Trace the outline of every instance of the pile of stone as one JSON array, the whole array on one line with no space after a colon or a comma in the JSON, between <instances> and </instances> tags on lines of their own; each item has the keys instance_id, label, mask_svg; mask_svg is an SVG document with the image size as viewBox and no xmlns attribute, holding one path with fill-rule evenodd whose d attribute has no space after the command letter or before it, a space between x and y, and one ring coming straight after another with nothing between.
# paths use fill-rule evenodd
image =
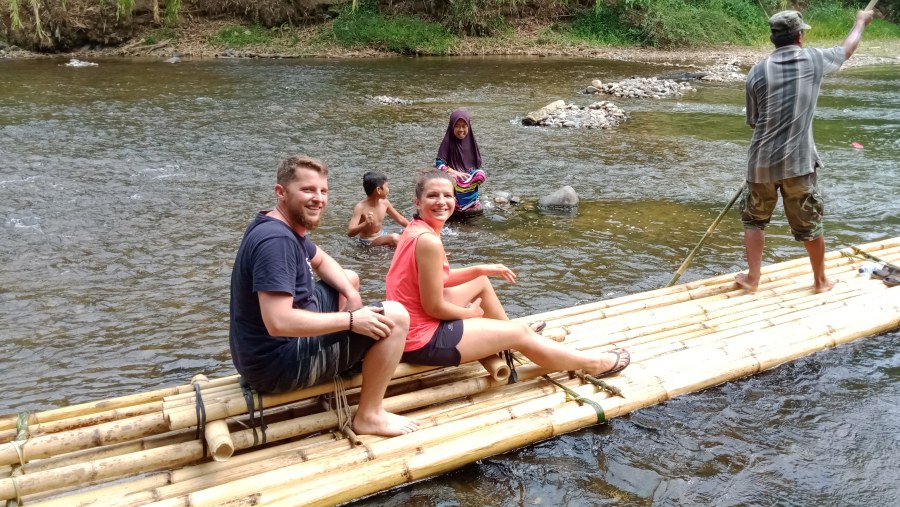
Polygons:
<instances>
[{"instance_id":1,"label":"pile of stone","mask_svg":"<svg viewBox=\"0 0 900 507\"><path fill-rule=\"evenodd\" d=\"M71 58L69 62L64 65L70 67L91 67L98 66L98 64L93 62L83 61L73 58Z\"/></svg>"},{"instance_id":2,"label":"pile of stone","mask_svg":"<svg viewBox=\"0 0 900 507\"><path fill-rule=\"evenodd\" d=\"M742 71L736 60L724 60L702 70L703 75L700 79L705 81L720 82L745 82L746 76Z\"/></svg>"},{"instance_id":3,"label":"pile of stone","mask_svg":"<svg viewBox=\"0 0 900 507\"><path fill-rule=\"evenodd\" d=\"M655 77L645 78L635 77L612 83L604 83L599 80L593 80L590 86L585 89L584 93L591 94L603 94L626 98L649 98L658 99L668 97L678 97L689 91L696 91L690 84L669 79L659 79Z\"/></svg>"},{"instance_id":4,"label":"pile of stone","mask_svg":"<svg viewBox=\"0 0 900 507\"><path fill-rule=\"evenodd\" d=\"M379 104L388 105L409 105L413 102L410 100L394 97L387 96L381 95L383 96L376 96L371 98L372 101Z\"/></svg>"},{"instance_id":5,"label":"pile of stone","mask_svg":"<svg viewBox=\"0 0 900 507\"><path fill-rule=\"evenodd\" d=\"M575 128L602 129L615 128L627 118L625 112L614 104L608 101L601 101L585 106L579 106L571 103L567 104L564 100L558 100L538 110L530 113L522 120L522 124L528 126L541 126Z\"/></svg>"}]
</instances>

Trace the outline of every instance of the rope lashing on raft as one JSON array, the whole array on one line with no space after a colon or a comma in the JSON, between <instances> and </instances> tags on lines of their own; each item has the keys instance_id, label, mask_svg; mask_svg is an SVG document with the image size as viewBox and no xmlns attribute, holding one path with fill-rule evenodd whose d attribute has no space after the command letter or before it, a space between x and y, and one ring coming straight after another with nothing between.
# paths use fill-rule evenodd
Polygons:
<instances>
[{"instance_id":1,"label":"rope lashing on raft","mask_svg":"<svg viewBox=\"0 0 900 507\"><path fill-rule=\"evenodd\" d=\"M572 399L580 405L588 404L590 406L597 412L597 423L602 423L606 422L605 411L599 403L591 399L582 396L573 390L553 380L547 374L542 377L552 384L558 387L566 393L567 397Z\"/></svg>"},{"instance_id":2,"label":"rope lashing on raft","mask_svg":"<svg viewBox=\"0 0 900 507\"><path fill-rule=\"evenodd\" d=\"M247 411L249 415L249 419L250 427L253 431L253 446L260 444L260 438L257 432L257 424L254 415L255 411L254 395L252 387L246 381L243 377L241 377L240 384L247 407ZM264 420L264 414L262 393L256 393L259 407L259 425L261 436L261 443L266 445L266 431L267 427Z\"/></svg>"},{"instance_id":3,"label":"rope lashing on raft","mask_svg":"<svg viewBox=\"0 0 900 507\"><path fill-rule=\"evenodd\" d=\"M203 401L200 386L198 382L193 382L193 386L195 393L195 412L197 420L197 429L194 436L202 442L202 455L205 457L208 453L208 444L205 437L206 419L206 414L205 405Z\"/></svg>"},{"instance_id":4,"label":"rope lashing on raft","mask_svg":"<svg viewBox=\"0 0 900 507\"><path fill-rule=\"evenodd\" d=\"M576 374L580 379L584 381L592 384L598 388L598 389L608 391L611 395L624 398L624 395L620 389L605 382L593 376L587 374L581 373Z\"/></svg>"},{"instance_id":5,"label":"rope lashing on raft","mask_svg":"<svg viewBox=\"0 0 900 507\"><path fill-rule=\"evenodd\" d=\"M18 413L16 425L17 432L16 437L11 443L19 458L19 464L12 465L12 470L9 477L15 491L15 499L8 499L6 503L6 507L18 507L22 503L20 490L17 476L23 474L22 470L26 462L22 447L29 438L28 425L30 412L24 411Z\"/></svg>"},{"instance_id":6,"label":"rope lashing on raft","mask_svg":"<svg viewBox=\"0 0 900 507\"><path fill-rule=\"evenodd\" d=\"M518 376L514 364L514 357L513 353L509 348L501 353L506 362L510 369L510 374L508 380L508 384L513 384L518 382Z\"/></svg>"},{"instance_id":7,"label":"rope lashing on raft","mask_svg":"<svg viewBox=\"0 0 900 507\"><path fill-rule=\"evenodd\" d=\"M343 378L339 375L334 376L334 384L335 388L332 394L333 400L333 409L336 414L338 422L338 430L347 437L352 446L360 445L362 443L352 429L352 410L347 395L346 389L343 382Z\"/></svg>"},{"instance_id":8,"label":"rope lashing on raft","mask_svg":"<svg viewBox=\"0 0 900 507\"><path fill-rule=\"evenodd\" d=\"M854 246L855 247L851 247L852 253L842 250L841 255L845 257L854 257L863 258L879 263L883 264L887 267L897 270L900 270L900 266L895 265L880 258L874 255L864 251Z\"/></svg>"}]
</instances>

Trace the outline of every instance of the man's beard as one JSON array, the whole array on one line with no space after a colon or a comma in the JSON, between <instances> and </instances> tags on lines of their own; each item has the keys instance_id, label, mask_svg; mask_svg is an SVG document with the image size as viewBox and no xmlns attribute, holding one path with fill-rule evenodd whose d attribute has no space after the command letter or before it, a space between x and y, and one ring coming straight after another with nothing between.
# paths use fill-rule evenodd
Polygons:
<instances>
[{"instance_id":1,"label":"man's beard","mask_svg":"<svg viewBox=\"0 0 900 507\"><path fill-rule=\"evenodd\" d=\"M303 210L296 210L291 216L293 222L301 226L304 230L308 231L312 231L316 229L320 224L322 215L321 216L321 212L317 217L313 218L308 217L304 214Z\"/></svg>"}]
</instances>

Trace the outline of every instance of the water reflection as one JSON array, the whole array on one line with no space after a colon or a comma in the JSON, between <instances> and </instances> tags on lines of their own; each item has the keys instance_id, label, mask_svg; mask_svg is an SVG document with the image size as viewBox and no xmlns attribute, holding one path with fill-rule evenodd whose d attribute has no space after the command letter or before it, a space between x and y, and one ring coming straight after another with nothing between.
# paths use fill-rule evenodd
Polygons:
<instances>
[{"instance_id":1,"label":"water reflection","mask_svg":"<svg viewBox=\"0 0 900 507\"><path fill-rule=\"evenodd\" d=\"M662 287L741 183L750 131L744 124L742 86L709 85L681 98L653 102L621 101L630 119L617 131L578 131L521 127L518 118L559 98L584 105L595 99L578 93L594 78L609 81L672 70L668 67L561 58L395 58L366 61L184 61L177 66L142 60L109 60L95 68L71 69L55 61L0 61L0 361L1 411L37 410L185 382L199 370L213 376L233 373L227 348L227 306L230 269L241 233L255 211L271 206L274 167L286 153L305 152L325 158L332 165L330 208L314 239L347 267L362 273L364 299L380 298L391 251L360 248L343 234L352 205L362 197L361 174L375 168L390 176L394 206L408 215L412 210L411 179L417 168L431 163L452 108L468 107L489 172L486 191L511 190L524 198L521 207L491 209L484 217L450 226L443 240L454 265L501 260L519 273L519 283L496 285L513 317ZM767 373L640 411L628 417L497 457L427 482L364 501L360 505L475 505L893 504L900 495L897 450L900 360L895 352L900 335L893 333L812 356ZM826 165L822 178L828 201L828 240L830 249L900 234L897 198L900 88L893 68L846 69L825 84L815 134ZM742 269L741 225L732 211L680 280L688 281ZM582 200L574 217L539 212L534 205L541 194L571 184ZM763 261L769 263L804 255L776 212ZM411 100L408 106L383 106L370 100L380 94Z\"/></svg>"}]
</instances>

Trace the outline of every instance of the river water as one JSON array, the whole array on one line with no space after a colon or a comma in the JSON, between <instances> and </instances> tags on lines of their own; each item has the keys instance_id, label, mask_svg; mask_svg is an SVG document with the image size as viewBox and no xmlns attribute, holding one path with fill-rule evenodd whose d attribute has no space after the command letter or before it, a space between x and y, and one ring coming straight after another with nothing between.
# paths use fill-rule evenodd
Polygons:
<instances>
[{"instance_id":1,"label":"river water","mask_svg":"<svg viewBox=\"0 0 900 507\"><path fill-rule=\"evenodd\" d=\"M663 287L742 182L750 129L743 124L743 84L707 84L685 97L655 101L617 100L630 119L615 131L524 128L521 117L559 98L584 105L593 100L579 93L593 78L610 81L669 73L674 67L585 59L485 57L267 61L233 60L184 61L176 65L149 60L105 60L90 68L65 68L63 60L0 61L0 412L45 409L186 382L198 371L218 377L233 373L227 343L229 275L241 233L254 212L271 206L275 166L284 155L301 152L325 159L331 166L329 211L313 239L346 267L362 273L364 300L380 299L391 251L361 249L342 234L353 204L362 197L361 175L378 169L390 176L392 203L406 215L412 212L411 178L416 168L431 164L452 108L468 108L488 173L485 194L505 189L523 197L521 207L489 209L482 218L451 226L444 239L453 265L501 261L519 273L519 284L495 284L512 317ZM446 475L360 501L357 505L896 505L900 498L900 331L825 351L746 379L676 399L597 426L473 464ZM828 249L899 235L900 84L895 66L846 69L825 82L814 133L826 166L821 177L827 200ZM686 282L742 269L741 225L733 209L681 279ZM537 197L562 185L573 186L582 199L577 215L544 214L534 208ZM792 241L779 210L770 229L765 264L805 255L801 245ZM409 100L411 104L387 106L371 100L379 94Z\"/></svg>"}]
</instances>

